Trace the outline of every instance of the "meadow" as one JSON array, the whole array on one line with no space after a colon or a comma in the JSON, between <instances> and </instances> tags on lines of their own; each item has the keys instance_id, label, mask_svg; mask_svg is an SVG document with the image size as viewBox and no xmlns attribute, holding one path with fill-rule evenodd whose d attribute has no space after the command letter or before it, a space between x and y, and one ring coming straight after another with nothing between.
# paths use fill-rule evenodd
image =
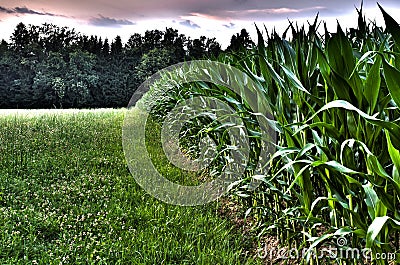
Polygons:
<instances>
[{"instance_id":1,"label":"meadow","mask_svg":"<svg viewBox=\"0 0 400 265\"><path fill-rule=\"evenodd\" d=\"M362 9L358 10L357 28L343 29L338 21L336 32L329 32L318 16L305 27L291 22L283 34L257 27L257 44L221 54L212 60L238 68L244 75L229 75L230 71L220 72L205 60L195 69L164 74L142 99L141 106L151 114L147 126L146 144L154 165L169 180L183 184L197 184L208 177L216 176L230 164L229 149L249 154L240 180L231 183L229 201L240 218L240 228L220 213L227 199L196 207L181 207L164 204L148 195L136 184L127 167L121 143L121 131L125 110L67 111L56 114L2 115L0 119L0 226L0 262L6 264L57 264L62 263L85 264L239 264L243 263L322 264L397 264L400 260L400 25L379 5L386 24L384 28L365 18ZM191 157L200 157L199 140L207 136L214 141L217 150L208 169L210 176L180 170L167 161L160 144L160 124L177 104L196 97L216 98L224 102L244 123L238 124L212 118L217 105L207 106L202 114L186 121L179 134L179 146ZM293 260L272 259L256 260L252 258L257 247L267 252L292 249L304 255ZM239 127L248 135L249 148L242 148L228 139L229 129ZM193 75L197 70L208 75L207 81L176 83L177 78ZM264 152L265 143L273 138L274 152L266 158ZM334 257L328 254L317 256L325 248L339 250ZM226 85L230 79L238 83L239 90L234 92ZM265 124L269 125L274 137L264 137ZM262 183L256 190L249 189L254 178ZM251 233L243 233L243 220L250 220L246 227ZM368 256L359 255L364 250L368 251ZM256 84L250 87L249 78Z\"/></svg>"},{"instance_id":2,"label":"meadow","mask_svg":"<svg viewBox=\"0 0 400 265\"><path fill-rule=\"evenodd\" d=\"M245 255L252 243L233 224L229 219L219 214L221 201L198 207L182 207L165 204L153 198L138 186L128 170L122 148L121 131L125 110L104 110L26 111L15 113L3 110L0 116L0 264L245 264L257 263ZM151 154L155 154L154 161L160 171L181 181L186 177L168 165L166 158L159 155L160 147L155 139L149 142L148 149ZM158 125L154 124L150 137L156 137Z\"/></svg>"}]
</instances>

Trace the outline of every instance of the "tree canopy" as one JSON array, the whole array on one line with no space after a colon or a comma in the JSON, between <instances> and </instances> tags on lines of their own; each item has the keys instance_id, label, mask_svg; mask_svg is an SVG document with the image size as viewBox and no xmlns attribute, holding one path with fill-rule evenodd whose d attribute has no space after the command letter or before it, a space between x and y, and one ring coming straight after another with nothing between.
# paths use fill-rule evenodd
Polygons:
<instances>
[{"instance_id":1,"label":"tree canopy","mask_svg":"<svg viewBox=\"0 0 400 265\"><path fill-rule=\"evenodd\" d=\"M204 36L194 39L179 33L176 29L167 28L163 31L157 30L148 30L142 35L134 33L125 44L119 36L112 40L81 34L72 29L51 24L45 24L38 26L19 23L10 37L10 42L2 40L0 44L0 108L77 108L100 107L122 107L126 106L137 87L148 77L157 71L170 65L187 60L217 57L222 52L221 45L213 38L208 38ZM231 42L229 50L233 52L239 48L238 42L249 43L250 38L246 30L242 30Z\"/></svg>"}]
</instances>

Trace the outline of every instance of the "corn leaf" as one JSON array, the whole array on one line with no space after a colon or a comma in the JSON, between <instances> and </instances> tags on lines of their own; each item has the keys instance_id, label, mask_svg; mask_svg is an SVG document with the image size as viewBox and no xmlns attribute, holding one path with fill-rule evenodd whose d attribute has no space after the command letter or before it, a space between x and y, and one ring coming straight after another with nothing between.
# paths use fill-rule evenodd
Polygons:
<instances>
[{"instance_id":1,"label":"corn leaf","mask_svg":"<svg viewBox=\"0 0 400 265\"><path fill-rule=\"evenodd\" d=\"M378 99L379 91L381 83L380 68L381 63L382 59L378 56L377 56L373 65L368 74L365 85L364 94L365 98L366 98L369 104L370 113L373 113L374 110Z\"/></svg>"},{"instance_id":2,"label":"corn leaf","mask_svg":"<svg viewBox=\"0 0 400 265\"><path fill-rule=\"evenodd\" d=\"M385 11L378 3L378 5L383 15L387 29L391 34L395 42L396 46L400 49L400 28L399 24Z\"/></svg>"},{"instance_id":3,"label":"corn leaf","mask_svg":"<svg viewBox=\"0 0 400 265\"><path fill-rule=\"evenodd\" d=\"M389 89L391 97L398 107L400 107L400 88L399 84L400 76L400 71L395 68L389 64L386 60L383 60L383 64L384 74L388 89Z\"/></svg>"}]
</instances>

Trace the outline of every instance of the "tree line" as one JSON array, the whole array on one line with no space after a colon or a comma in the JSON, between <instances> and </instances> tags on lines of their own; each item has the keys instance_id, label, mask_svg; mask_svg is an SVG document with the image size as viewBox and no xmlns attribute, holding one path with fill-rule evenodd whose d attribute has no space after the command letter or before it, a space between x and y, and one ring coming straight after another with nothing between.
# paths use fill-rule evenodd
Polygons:
<instances>
[{"instance_id":1,"label":"tree line","mask_svg":"<svg viewBox=\"0 0 400 265\"><path fill-rule=\"evenodd\" d=\"M125 107L136 89L145 79L157 71L170 65L187 60L217 57L223 52L232 52L254 45L245 29L232 37L231 42L227 49L223 51L220 44L213 38L201 37L193 40L172 28L167 28L163 31L157 30L148 30L143 35L136 33L130 36L129 40L123 44L119 36L112 40L81 34L72 29L51 24L45 24L38 26L19 23L12 34L9 41L2 40L0 44L0 108L85 108L108 107Z\"/></svg>"}]
</instances>

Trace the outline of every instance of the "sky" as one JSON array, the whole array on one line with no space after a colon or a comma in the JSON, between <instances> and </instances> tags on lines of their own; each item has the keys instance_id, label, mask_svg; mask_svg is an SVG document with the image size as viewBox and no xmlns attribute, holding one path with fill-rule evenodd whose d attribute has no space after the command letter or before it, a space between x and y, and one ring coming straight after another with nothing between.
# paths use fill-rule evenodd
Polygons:
<instances>
[{"instance_id":1,"label":"sky","mask_svg":"<svg viewBox=\"0 0 400 265\"><path fill-rule=\"evenodd\" d=\"M235 0L104 0L0 0L0 39L8 39L19 22L37 25L48 23L74 28L79 32L89 35L96 35L105 38L113 39L119 34L124 42L134 33L143 33L147 30L158 29L163 31L167 27L171 27L192 38L197 38L203 35L209 38L216 38L223 48L229 45L231 36L245 28L255 40L255 24L261 28L274 29L281 33L289 24L288 20L307 25L307 21L313 21L317 13L322 20L326 21L329 29L335 31L337 20L345 28L356 27L357 23L356 7L360 7L361 1L347 0ZM364 11L368 19L377 21L379 25L383 25L383 19L380 13L375 0L364 0ZM400 22L400 0L380 0L379 2L387 12Z\"/></svg>"}]
</instances>

